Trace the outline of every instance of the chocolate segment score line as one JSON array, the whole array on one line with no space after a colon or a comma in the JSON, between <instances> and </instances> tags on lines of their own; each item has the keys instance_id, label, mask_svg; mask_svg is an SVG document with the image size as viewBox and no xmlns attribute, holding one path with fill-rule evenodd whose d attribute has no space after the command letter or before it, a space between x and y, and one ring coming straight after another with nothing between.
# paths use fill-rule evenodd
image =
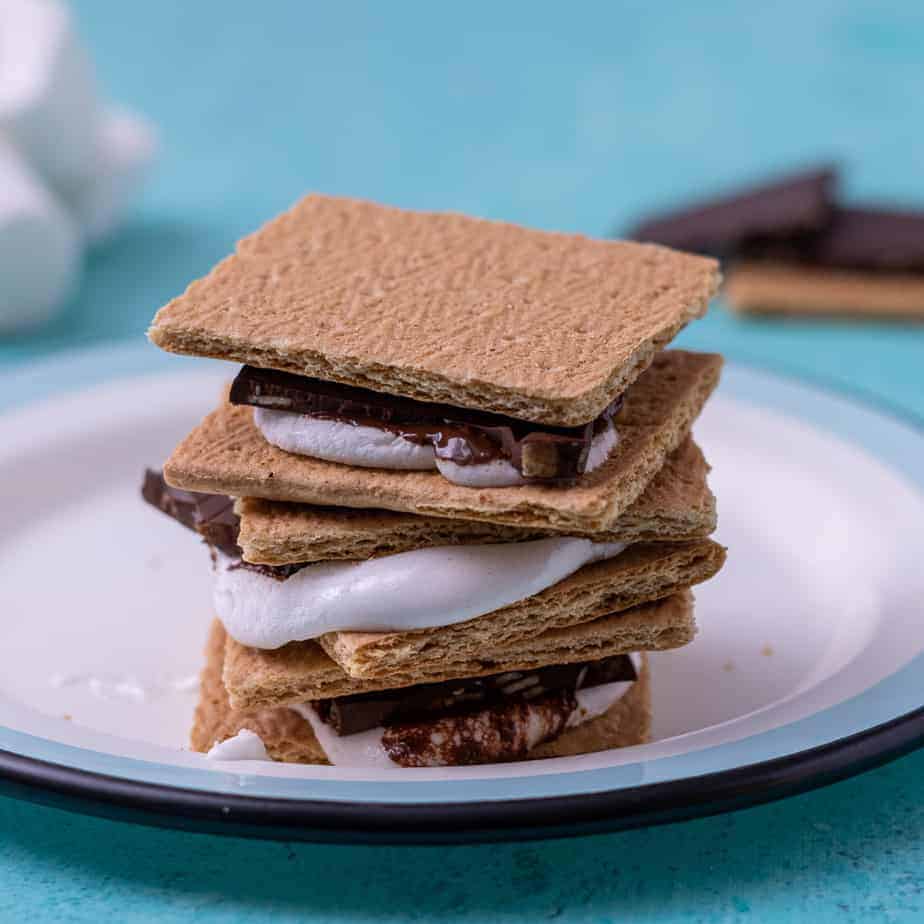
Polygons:
<instances>
[{"instance_id":1,"label":"chocolate segment score line","mask_svg":"<svg viewBox=\"0 0 924 924\"><path fill-rule=\"evenodd\" d=\"M528 480L547 482L573 481L584 472L593 436L607 426L622 405L622 398L617 398L597 419L579 427L554 427L531 423L502 415L415 400L270 369L244 365L233 382L230 393L230 403L306 415L316 418L385 429L419 445L431 444L438 458L461 465L482 464L505 458Z\"/></svg>"}]
</instances>

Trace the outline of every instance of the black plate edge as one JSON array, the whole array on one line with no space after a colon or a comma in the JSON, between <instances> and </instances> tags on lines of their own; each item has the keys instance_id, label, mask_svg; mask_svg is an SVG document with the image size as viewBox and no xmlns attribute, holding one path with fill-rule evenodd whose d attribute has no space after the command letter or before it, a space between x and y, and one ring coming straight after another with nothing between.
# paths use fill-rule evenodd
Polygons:
<instances>
[{"instance_id":1,"label":"black plate edge","mask_svg":"<svg viewBox=\"0 0 924 924\"><path fill-rule=\"evenodd\" d=\"M209 793L123 779L51 763L0 750L0 794L55 807L122 821L209 833L270 839L353 843L428 844L522 840L608 832L702 817L765 803L827 785L889 762L924 745L924 711L922 707L890 721L839 740L784 757L681 780L641 785L627 789L566 796L468 803L402 804L295 800Z\"/></svg>"}]
</instances>

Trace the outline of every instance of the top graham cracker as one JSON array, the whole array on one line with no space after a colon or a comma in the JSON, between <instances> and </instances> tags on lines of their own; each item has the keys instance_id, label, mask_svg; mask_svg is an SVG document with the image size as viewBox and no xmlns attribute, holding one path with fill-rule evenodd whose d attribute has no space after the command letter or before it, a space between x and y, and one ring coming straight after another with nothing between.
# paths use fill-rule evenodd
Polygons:
<instances>
[{"instance_id":1,"label":"top graham cracker","mask_svg":"<svg viewBox=\"0 0 924 924\"><path fill-rule=\"evenodd\" d=\"M538 231L457 214L416 212L355 200L311 194L239 243L235 252L158 312L148 334L164 350L241 362L429 401L493 411L540 423L575 426L593 419L647 367L655 355L691 320L703 314L720 281L717 262L657 246Z\"/></svg>"}]
</instances>

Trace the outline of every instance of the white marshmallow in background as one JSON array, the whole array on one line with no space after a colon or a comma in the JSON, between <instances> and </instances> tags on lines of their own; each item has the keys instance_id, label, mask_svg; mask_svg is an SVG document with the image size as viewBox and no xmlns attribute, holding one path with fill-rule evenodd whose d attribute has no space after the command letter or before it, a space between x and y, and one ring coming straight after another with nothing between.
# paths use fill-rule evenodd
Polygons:
<instances>
[{"instance_id":1,"label":"white marshmallow in background","mask_svg":"<svg viewBox=\"0 0 924 924\"><path fill-rule=\"evenodd\" d=\"M75 216L88 244L93 245L106 239L115 231L132 196L137 192L157 150L156 134L149 121L124 109L114 108L104 113L100 127L101 135L100 155L94 177L71 192L64 194L65 202Z\"/></svg>"},{"instance_id":2,"label":"white marshmallow in background","mask_svg":"<svg viewBox=\"0 0 924 924\"><path fill-rule=\"evenodd\" d=\"M124 109L105 106L99 97L91 63L76 35L72 15L58 0L0 0L0 271L0 333L31 327L46 321L72 290L83 247L99 242L115 230L130 196L135 192L156 152L156 134L148 121Z\"/></svg>"},{"instance_id":3,"label":"white marshmallow in background","mask_svg":"<svg viewBox=\"0 0 924 924\"><path fill-rule=\"evenodd\" d=\"M88 56L77 40L72 17L66 7L52 0L0 0L0 130L15 144L34 167L57 189L72 188L92 178L96 171L100 133L101 109L91 63Z\"/></svg>"},{"instance_id":4,"label":"white marshmallow in background","mask_svg":"<svg viewBox=\"0 0 924 924\"><path fill-rule=\"evenodd\" d=\"M48 191L35 173L12 146L0 139L0 334L41 323L49 318L74 287L79 270L81 253L80 236L71 217Z\"/></svg>"}]
</instances>

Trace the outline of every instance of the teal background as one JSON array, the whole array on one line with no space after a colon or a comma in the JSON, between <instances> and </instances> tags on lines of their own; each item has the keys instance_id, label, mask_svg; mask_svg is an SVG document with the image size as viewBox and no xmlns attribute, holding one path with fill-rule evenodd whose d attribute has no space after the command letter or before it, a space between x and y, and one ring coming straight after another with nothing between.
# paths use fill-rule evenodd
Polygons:
<instances>
[{"instance_id":1,"label":"teal background","mask_svg":"<svg viewBox=\"0 0 924 924\"><path fill-rule=\"evenodd\" d=\"M845 164L845 195L924 206L924 4L877 2L519 4L339 4L210 2L141 4L86 0L74 7L107 91L156 119L164 152L148 187L121 236L89 257L83 286L58 320L37 334L0 341L0 369L75 346L140 338L153 311L228 251L234 241L309 189L363 196L412 207L450 208L542 226L603 235L647 210L777 169L831 156ZM247 842L125 826L0 799L0 919L41 921L254 920L273 913L277 920L559 921L914 920L923 916L924 752L856 779L779 804L665 828L559 842L448 848L325 847ZM735 319L718 309L683 335L684 343L857 390L924 419L924 327Z\"/></svg>"}]
</instances>

